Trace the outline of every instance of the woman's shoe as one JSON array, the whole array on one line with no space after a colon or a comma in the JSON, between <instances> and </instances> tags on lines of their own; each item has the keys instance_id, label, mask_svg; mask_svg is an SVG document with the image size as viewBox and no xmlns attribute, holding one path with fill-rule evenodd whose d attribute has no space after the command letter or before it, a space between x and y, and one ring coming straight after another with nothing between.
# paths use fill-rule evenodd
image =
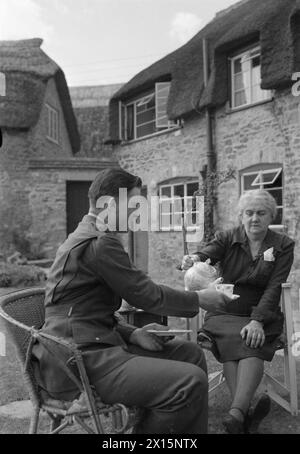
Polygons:
<instances>
[{"instance_id":1,"label":"woman's shoe","mask_svg":"<svg viewBox=\"0 0 300 454\"><path fill-rule=\"evenodd\" d=\"M244 413L241 409L237 408L233 408L230 410L239 410L239 411L243 416L244 417L243 421L240 420L229 413L223 420L222 422L225 429L227 433L232 434L241 434L245 433L244 425L245 417Z\"/></svg>"},{"instance_id":2,"label":"woman's shoe","mask_svg":"<svg viewBox=\"0 0 300 454\"><path fill-rule=\"evenodd\" d=\"M259 425L265 417L269 414L271 407L271 401L270 397L266 394L262 394L258 399L255 405L248 414L245 423L247 432L254 434L258 432Z\"/></svg>"}]
</instances>

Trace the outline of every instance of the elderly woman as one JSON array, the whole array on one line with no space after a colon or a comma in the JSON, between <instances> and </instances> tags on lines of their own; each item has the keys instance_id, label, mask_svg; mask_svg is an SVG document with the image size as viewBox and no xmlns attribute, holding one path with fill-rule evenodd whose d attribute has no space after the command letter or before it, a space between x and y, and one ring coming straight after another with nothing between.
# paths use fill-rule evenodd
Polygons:
<instances>
[{"instance_id":1,"label":"elderly woman","mask_svg":"<svg viewBox=\"0 0 300 454\"><path fill-rule=\"evenodd\" d=\"M234 284L234 293L240 295L239 299L228 303L226 312L206 313L203 331L214 341L214 354L219 362L223 363L224 375L232 397L232 403L229 413L222 422L228 433L239 433L248 432L250 428L257 430L259 423L270 411L270 398L263 393L255 407L249 410L255 392L263 377L264 361L271 361L276 350L277 340L283 329L283 317L279 306L281 290L281 284L285 282L289 274L293 261L294 242L288 237L270 230L269 226L276 217L276 202L268 192L263 190L248 191L240 198L238 207L240 223L239 227L216 234L216 237L195 255L183 257L183 268L187 269L192 266L195 260L205 261L210 257L212 265L219 263L224 283Z\"/></svg>"}]
</instances>

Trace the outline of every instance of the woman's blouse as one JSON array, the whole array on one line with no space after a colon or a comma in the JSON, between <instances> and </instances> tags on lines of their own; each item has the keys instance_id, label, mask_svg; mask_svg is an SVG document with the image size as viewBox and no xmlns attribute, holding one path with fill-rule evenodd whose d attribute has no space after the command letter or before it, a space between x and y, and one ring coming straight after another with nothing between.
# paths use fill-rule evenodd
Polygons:
<instances>
[{"instance_id":1,"label":"woman's blouse","mask_svg":"<svg viewBox=\"0 0 300 454\"><path fill-rule=\"evenodd\" d=\"M201 262L210 258L213 265L219 262L224 283L235 284L234 293L240 295L240 298L227 304L226 313L244 316L249 316L254 320L267 324L277 320L281 316L279 306L281 291L281 284L287 281L294 258L294 241L285 235L268 230L259 253L253 260L245 228L241 226L227 231L217 233L214 239L198 252Z\"/></svg>"}]
</instances>

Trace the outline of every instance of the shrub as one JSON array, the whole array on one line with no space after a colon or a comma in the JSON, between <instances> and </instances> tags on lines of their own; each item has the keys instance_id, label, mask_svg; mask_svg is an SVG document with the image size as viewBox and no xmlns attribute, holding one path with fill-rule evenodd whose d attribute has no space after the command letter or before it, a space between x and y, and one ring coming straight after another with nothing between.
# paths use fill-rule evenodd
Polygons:
<instances>
[{"instance_id":1,"label":"shrub","mask_svg":"<svg viewBox=\"0 0 300 454\"><path fill-rule=\"evenodd\" d=\"M12 241L14 248L29 260L36 260L45 258L45 252L44 247L47 242L47 237L31 233L25 233L17 229L13 229L12 234Z\"/></svg>"},{"instance_id":2,"label":"shrub","mask_svg":"<svg viewBox=\"0 0 300 454\"><path fill-rule=\"evenodd\" d=\"M0 287L6 287L33 286L40 283L44 283L46 279L46 274L44 270L38 267L30 265L21 265L2 263L0 266Z\"/></svg>"}]
</instances>

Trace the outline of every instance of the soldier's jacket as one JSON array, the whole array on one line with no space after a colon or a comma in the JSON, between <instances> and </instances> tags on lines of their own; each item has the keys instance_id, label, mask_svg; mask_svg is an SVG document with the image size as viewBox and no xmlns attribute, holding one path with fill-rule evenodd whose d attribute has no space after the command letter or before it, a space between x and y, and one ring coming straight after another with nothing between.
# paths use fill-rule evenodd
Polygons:
<instances>
[{"instance_id":1,"label":"soldier's jacket","mask_svg":"<svg viewBox=\"0 0 300 454\"><path fill-rule=\"evenodd\" d=\"M59 248L49 274L46 288L45 305L45 323L41 331L73 341L86 351L86 363L90 377L94 379L109 372L121 363L128 360L126 348L130 336L135 328L119 321L115 314L121 305L122 298L133 306L156 314L183 317L194 317L199 311L198 295L194 292L187 292L156 284L145 274L132 264L117 233L105 233L97 231L94 218L86 215L76 229ZM38 374L41 385L49 391L57 392L71 389L73 385L65 374L59 370L54 358L40 345L35 345L34 354L39 363ZM91 352L98 352L97 358L91 358Z\"/></svg>"}]
</instances>

